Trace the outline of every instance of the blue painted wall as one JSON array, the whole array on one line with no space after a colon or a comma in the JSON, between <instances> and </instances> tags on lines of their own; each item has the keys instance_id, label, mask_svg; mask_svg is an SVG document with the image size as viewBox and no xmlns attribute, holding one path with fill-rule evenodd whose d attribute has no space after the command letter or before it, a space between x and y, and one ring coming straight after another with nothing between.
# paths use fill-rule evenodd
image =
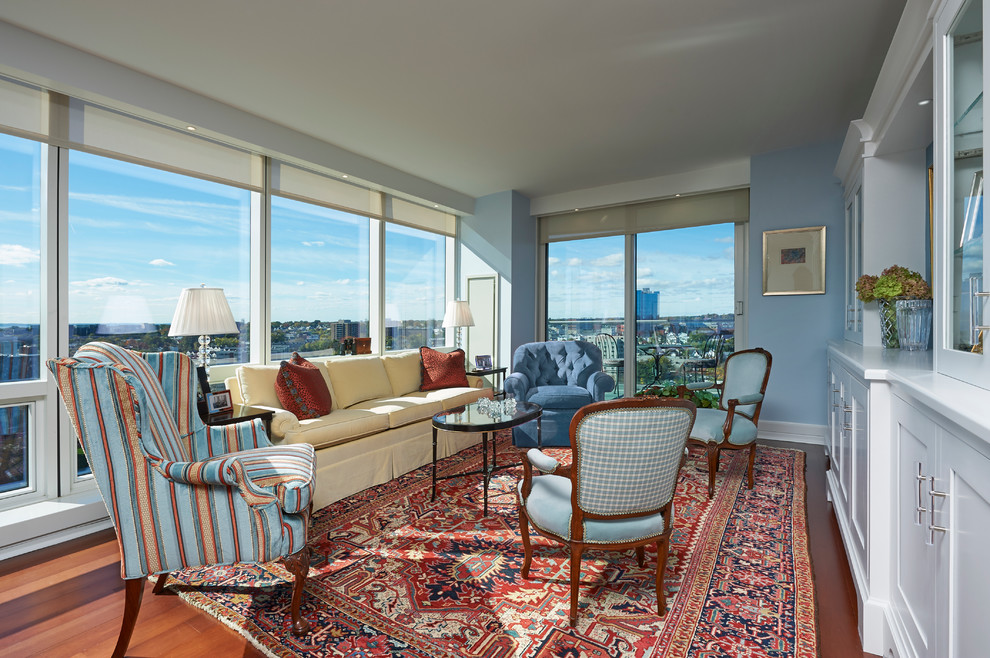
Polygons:
<instances>
[{"instance_id":1,"label":"blue painted wall","mask_svg":"<svg viewBox=\"0 0 990 658\"><path fill-rule=\"evenodd\" d=\"M826 342L843 337L844 275L844 224L842 187L833 172L841 145L841 140L754 156L751 160L749 309L749 345L767 348L773 356L773 365L761 419L766 420L822 425L826 424ZM762 296L762 231L826 225L826 295Z\"/></svg>"}]
</instances>

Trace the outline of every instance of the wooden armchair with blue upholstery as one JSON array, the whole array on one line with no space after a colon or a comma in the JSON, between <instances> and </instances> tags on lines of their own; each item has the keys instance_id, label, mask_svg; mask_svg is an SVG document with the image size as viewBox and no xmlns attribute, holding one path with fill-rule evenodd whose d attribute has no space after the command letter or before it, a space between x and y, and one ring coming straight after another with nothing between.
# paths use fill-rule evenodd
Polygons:
<instances>
[{"instance_id":1,"label":"wooden armchair with blue upholstery","mask_svg":"<svg viewBox=\"0 0 990 658\"><path fill-rule=\"evenodd\" d=\"M639 566L644 566L644 546L654 543L657 547L656 590L658 615L663 616L666 610L663 580L673 522L672 503L680 469L684 461L686 441L695 419L695 405L689 401L666 398L624 398L584 406L575 414L570 427L574 462L567 468L539 450L529 450L523 463L524 476L517 486L519 523L525 554L521 575L528 579L532 559L529 526L570 548L570 625L576 626L582 553L589 549L620 550L635 548ZM534 476L533 468L543 473Z\"/></svg>"},{"instance_id":2,"label":"wooden armchair with blue upholstery","mask_svg":"<svg viewBox=\"0 0 990 658\"><path fill-rule=\"evenodd\" d=\"M678 396L687 397L694 391L712 388L719 391L719 409L698 408L697 419L689 441L706 447L709 472L709 499L714 495L715 481L721 450L748 449L748 488L754 488L754 460L759 417L769 378L772 361L772 355L761 347L733 353L725 361L724 378L721 383L709 382L689 383L678 387Z\"/></svg>"},{"instance_id":3,"label":"wooden armchair with blue upholstery","mask_svg":"<svg viewBox=\"0 0 990 658\"><path fill-rule=\"evenodd\" d=\"M615 388L615 380L603 371L602 351L591 342L574 340L538 342L523 344L515 350L512 363L512 373L505 379L504 388L506 395L521 401L536 403L542 407L542 446L568 446L571 419L580 407L602 400ZM513 428L513 443L518 447L533 447L538 446L535 421Z\"/></svg>"},{"instance_id":4,"label":"wooden armchair with blue upholstery","mask_svg":"<svg viewBox=\"0 0 990 658\"><path fill-rule=\"evenodd\" d=\"M282 560L295 579L290 608L292 632L303 635L310 629L299 608L309 564L307 540L315 466L314 450L311 445L272 446L259 420L218 427L205 427L197 413L193 364L187 355L174 352L140 354L108 343L88 343L72 357L48 361L78 440L82 445L116 531L121 552L121 573L125 583L125 612L114 655L121 656L127 649L140 607L146 577L159 574L154 593L162 592L168 573L190 567Z\"/></svg>"}]
</instances>

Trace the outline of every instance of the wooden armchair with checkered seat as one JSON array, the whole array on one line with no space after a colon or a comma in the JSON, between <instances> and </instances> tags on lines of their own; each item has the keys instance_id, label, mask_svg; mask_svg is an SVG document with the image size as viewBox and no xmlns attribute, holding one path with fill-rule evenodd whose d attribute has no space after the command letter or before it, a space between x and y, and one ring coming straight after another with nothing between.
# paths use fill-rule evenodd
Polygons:
<instances>
[{"instance_id":1,"label":"wooden armchair with checkered seat","mask_svg":"<svg viewBox=\"0 0 990 658\"><path fill-rule=\"evenodd\" d=\"M689 401L657 398L624 398L587 405L578 411L570 424L573 461L568 468L537 449L530 449L523 463L524 476L517 486L519 522L525 553L522 575L527 579L533 555L528 530L530 524L542 535L570 547L570 625L576 626L582 553L588 549L625 550L635 547L639 566L644 565L644 548L648 543L657 545L656 592L659 616L664 616L666 609L663 580L673 522L672 505L679 472L684 461L686 441L695 419L695 405ZM543 473L534 476L533 468Z\"/></svg>"},{"instance_id":2,"label":"wooden armchair with checkered seat","mask_svg":"<svg viewBox=\"0 0 990 658\"><path fill-rule=\"evenodd\" d=\"M154 593L160 593L170 572L190 567L282 560L295 579L290 608L292 632L308 633L308 622L301 616L300 606L309 564L307 541L315 467L314 449L309 444L271 446L260 419L221 427L206 427L197 415L193 365L188 356L175 352L140 354L106 342L83 345L74 357L48 361L77 437L83 447L114 526L121 552L121 574L125 582L125 611L120 633L113 656L125 654L138 615L147 576L159 574Z\"/></svg>"}]
</instances>

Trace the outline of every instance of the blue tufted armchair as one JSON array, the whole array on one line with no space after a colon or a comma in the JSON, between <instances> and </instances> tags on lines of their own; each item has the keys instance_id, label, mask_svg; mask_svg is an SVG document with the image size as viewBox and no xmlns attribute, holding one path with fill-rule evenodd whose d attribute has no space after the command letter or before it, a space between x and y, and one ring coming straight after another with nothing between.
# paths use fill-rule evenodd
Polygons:
<instances>
[{"instance_id":1,"label":"blue tufted armchair","mask_svg":"<svg viewBox=\"0 0 990 658\"><path fill-rule=\"evenodd\" d=\"M537 403L543 408L542 423L542 446L570 446L569 431L571 419L579 408L604 399L615 387L615 380L603 371L602 353L598 347L587 341L550 341L523 344L517 348L513 356L512 373L505 379L504 392L518 400ZM532 422L513 429L513 444L522 447L537 447L536 423Z\"/></svg>"}]
</instances>

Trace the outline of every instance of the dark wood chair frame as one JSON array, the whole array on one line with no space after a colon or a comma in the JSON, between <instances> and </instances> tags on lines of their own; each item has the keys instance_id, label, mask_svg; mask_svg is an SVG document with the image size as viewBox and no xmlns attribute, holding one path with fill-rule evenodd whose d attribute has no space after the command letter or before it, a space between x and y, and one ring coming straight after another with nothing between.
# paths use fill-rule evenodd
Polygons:
<instances>
[{"instance_id":1,"label":"dark wood chair frame","mask_svg":"<svg viewBox=\"0 0 990 658\"><path fill-rule=\"evenodd\" d=\"M755 441L745 445L729 444L728 439L731 433L734 420L737 415L750 419L757 426L763 400L756 403L741 403L739 399L723 400L724 381L701 389L690 389L684 385L678 385L677 392L679 397L686 398L693 392L699 390L715 389L719 391L719 408L727 412L725 421L722 428L723 438L720 442L711 442L688 438L688 444L706 447L709 473L708 496L710 500L714 495L716 473L718 472L721 450L749 450L747 472L749 490L754 488ZM765 356L767 363L766 371L759 390L761 396L765 395L772 363L772 355L764 348L754 348L730 354L726 361L726 371L728 372L730 359L746 354L759 353ZM756 405L752 415L736 410L737 406L748 406L752 404Z\"/></svg>"},{"instance_id":2,"label":"dark wood chair frame","mask_svg":"<svg viewBox=\"0 0 990 658\"><path fill-rule=\"evenodd\" d=\"M575 458L571 466L560 465L552 474L570 478L572 483L572 513L570 529L571 540L540 529L541 534L569 547L570 551L570 626L576 626L581 568L581 556L586 549L596 549L622 551L635 547L638 565L643 568L645 561L645 545L657 544L657 565L655 583L659 617L666 613L666 601L663 589L663 575L669 552L669 541L673 526L671 517L673 497L662 507L624 515L604 515L585 512L578 505L578 461L572 447ZM583 519L603 519L612 520L650 516L658 513L663 514L665 531L662 535L628 542L603 544L583 542ZM575 438L576 430L582 418L589 414L609 409L647 407L679 407L689 409L694 419L695 405L689 401L670 398L622 398L590 404L579 409L573 418L570 426L571 446L577 445ZM521 571L523 578L528 579L532 558L532 548L529 535L529 519L521 498L518 502L519 523L525 555ZM532 488L533 468L527 458L522 460L524 472L522 496L528 497ZM678 472L686 460L682 457Z\"/></svg>"}]
</instances>

